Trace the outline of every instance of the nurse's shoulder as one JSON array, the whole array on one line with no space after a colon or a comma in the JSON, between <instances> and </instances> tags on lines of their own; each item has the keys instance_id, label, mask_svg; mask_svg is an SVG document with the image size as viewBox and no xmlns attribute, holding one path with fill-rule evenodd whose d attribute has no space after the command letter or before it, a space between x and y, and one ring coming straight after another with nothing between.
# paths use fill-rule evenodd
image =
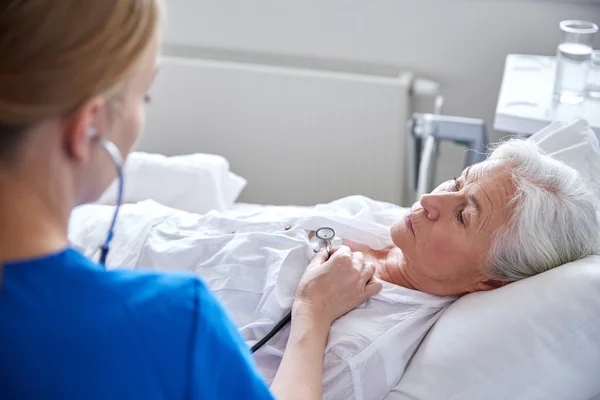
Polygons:
<instances>
[{"instance_id":1,"label":"nurse's shoulder","mask_svg":"<svg viewBox=\"0 0 600 400\"><path fill-rule=\"evenodd\" d=\"M193 398L212 399L271 399L272 397L266 385L254 367L254 362L246 345L224 309L203 282L195 276L184 273L166 273L114 270L104 274L106 287L114 287L125 309L129 310L132 319L144 333L146 343L153 351L156 361L165 366L165 373L186 378L187 385L186 392ZM176 355L180 349L184 352Z\"/></svg>"},{"instance_id":2,"label":"nurse's shoulder","mask_svg":"<svg viewBox=\"0 0 600 400\"><path fill-rule=\"evenodd\" d=\"M0 302L0 347L5 357L0 357L0 371L12 377L0 385L0 393L15 393L20 398L31 398L41 393L54 394L56 398L243 398L270 399L271 395L260 376L255 372L250 354L239 334L216 299L199 278L185 274L166 274L147 271L113 270L107 271L72 249L44 258L5 265ZM35 385L29 384L35 376Z\"/></svg>"}]
</instances>

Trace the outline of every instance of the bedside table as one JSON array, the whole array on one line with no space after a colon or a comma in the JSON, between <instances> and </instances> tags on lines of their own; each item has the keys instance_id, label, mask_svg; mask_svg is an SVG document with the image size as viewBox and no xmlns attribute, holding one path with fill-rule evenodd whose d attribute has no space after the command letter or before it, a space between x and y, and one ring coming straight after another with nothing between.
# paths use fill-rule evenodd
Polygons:
<instances>
[{"instance_id":1,"label":"bedside table","mask_svg":"<svg viewBox=\"0 0 600 400\"><path fill-rule=\"evenodd\" d=\"M570 121L576 118L583 118L587 121L600 139L600 100L588 98L582 103L577 105L557 104L552 99L555 70L555 61L554 57L512 54L507 56L502 83L495 115L494 128L498 131L506 132L519 137L526 137L542 129L554 120L565 121Z\"/></svg>"}]
</instances>

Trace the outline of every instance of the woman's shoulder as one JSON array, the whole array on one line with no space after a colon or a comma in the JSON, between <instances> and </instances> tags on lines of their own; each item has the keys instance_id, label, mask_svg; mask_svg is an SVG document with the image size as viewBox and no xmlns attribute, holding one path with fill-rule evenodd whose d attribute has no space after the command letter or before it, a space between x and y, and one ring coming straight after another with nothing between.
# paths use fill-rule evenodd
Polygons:
<instances>
[{"instance_id":1,"label":"woman's shoulder","mask_svg":"<svg viewBox=\"0 0 600 400\"><path fill-rule=\"evenodd\" d=\"M113 319L116 324L118 317L135 316L130 322L153 325L160 324L162 319L169 320L171 327L179 322L188 325L200 310L202 301L212 301L212 296L203 282L193 275L182 273L165 273L161 272L112 268L108 270L87 258L74 249L68 249L60 252L35 259L6 264L4 268L3 287L4 301L9 301L12 297L16 300L25 296L42 308L50 301L65 312L82 315L93 315L97 318Z\"/></svg>"},{"instance_id":2,"label":"woman's shoulder","mask_svg":"<svg viewBox=\"0 0 600 400\"><path fill-rule=\"evenodd\" d=\"M166 363L172 363L174 350L168 346L164 346L165 340L173 345L177 343L185 349L181 357L189 357L190 391L200 398L240 398L273 399L263 380L255 369L249 350L226 311L205 284L197 277L185 274L132 271L122 271L109 271L106 275L107 283L114 286L136 311L137 317L144 321L143 326L152 326L152 333L145 329L146 340ZM231 381L235 381L238 385L231 385Z\"/></svg>"},{"instance_id":3,"label":"woman's shoulder","mask_svg":"<svg viewBox=\"0 0 600 400\"><path fill-rule=\"evenodd\" d=\"M245 344L228 318L225 311L203 282L195 276L176 273L162 273L150 271L106 270L72 249L37 259L5 265L0 290L0 351L9 357L22 358L22 354L34 354L37 358L24 361L23 376L30 374L33 364L39 369L52 368L57 359L51 357L41 358L37 354L46 354L48 347L59 351L63 365L102 370L100 386L104 385L107 371L114 375L114 379L129 382L131 387L138 387L143 382L156 382L150 389L172 394L165 397L182 397L183 391L196 394L201 398L243 398L243 390L259 394L256 398L270 398L267 388L252 367L252 360ZM229 384L231 376L243 383L239 388ZM230 393L222 397L218 393Z\"/></svg>"},{"instance_id":4,"label":"woman's shoulder","mask_svg":"<svg viewBox=\"0 0 600 400\"><path fill-rule=\"evenodd\" d=\"M206 331L198 326L210 326L211 337L220 337L218 333L229 330L229 325L223 322L225 313L215 297L200 279L190 274L121 269L112 267L107 270L72 248L50 255L5 265L0 300L0 326L3 318L13 320L26 313L36 315L42 329L55 329L58 337L69 337L73 331L79 330L81 336L99 339L98 327L114 333L101 339L102 342L110 342L111 346L142 347L159 359L173 359L179 357L181 362L188 358L191 351L199 342L211 344L209 339L205 341ZM56 324L58 314L64 323ZM19 326L13 324L17 331Z\"/></svg>"},{"instance_id":5,"label":"woman's shoulder","mask_svg":"<svg viewBox=\"0 0 600 400\"><path fill-rule=\"evenodd\" d=\"M81 257L80 262L87 265L80 269L79 273L86 275L94 289L130 310L135 310L136 315L140 318L148 313L154 322L162 315L172 321L179 315L188 318L197 318L197 314L204 310L203 303L215 301L214 297L203 281L196 276L186 272L168 271L158 271L138 269L134 270L114 268L107 270L76 253L75 258Z\"/></svg>"}]
</instances>

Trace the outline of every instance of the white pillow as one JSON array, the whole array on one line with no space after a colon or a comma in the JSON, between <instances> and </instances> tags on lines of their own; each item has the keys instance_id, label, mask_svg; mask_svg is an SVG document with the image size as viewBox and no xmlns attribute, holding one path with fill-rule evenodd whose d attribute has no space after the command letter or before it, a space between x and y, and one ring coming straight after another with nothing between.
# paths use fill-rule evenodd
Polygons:
<instances>
[{"instance_id":1,"label":"white pillow","mask_svg":"<svg viewBox=\"0 0 600 400\"><path fill-rule=\"evenodd\" d=\"M600 148L598 139L586 120L577 119L570 122L555 122L539 132L531 136L529 140L533 141L550 156L555 159L563 162L577 170L600 202Z\"/></svg>"},{"instance_id":2,"label":"white pillow","mask_svg":"<svg viewBox=\"0 0 600 400\"><path fill-rule=\"evenodd\" d=\"M389 396L389 400L466 399L569 399L589 399L600 393L600 256L592 256L490 292L470 294L460 299L443 314L421 345L396 388ZM570 123L555 123L531 137L545 152L577 169L591 189L600 197L600 151L597 138L584 120L577 120Z\"/></svg>"},{"instance_id":3,"label":"white pillow","mask_svg":"<svg viewBox=\"0 0 600 400\"><path fill-rule=\"evenodd\" d=\"M163 155L138 152L129 154L124 170L124 203L132 203L148 200L153 200L166 206L190 212L203 214L212 210L223 211L231 208L246 184L244 179L229 171L229 164L226 159L220 156L199 153L181 156L167 157ZM114 182L96 203L103 204L115 204L118 183Z\"/></svg>"},{"instance_id":4,"label":"white pillow","mask_svg":"<svg viewBox=\"0 0 600 400\"><path fill-rule=\"evenodd\" d=\"M493 291L475 293L463 297L446 310L421 345L396 388L388 399L436 399L476 400L589 399L600 392L600 256L590 256L583 259Z\"/></svg>"}]
</instances>

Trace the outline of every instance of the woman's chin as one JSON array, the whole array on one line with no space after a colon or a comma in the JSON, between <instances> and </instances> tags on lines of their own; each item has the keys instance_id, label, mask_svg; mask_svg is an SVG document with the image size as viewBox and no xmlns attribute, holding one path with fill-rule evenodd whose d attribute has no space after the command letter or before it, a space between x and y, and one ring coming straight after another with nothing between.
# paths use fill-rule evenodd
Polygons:
<instances>
[{"instance_id":1,"label":"woman's chin","mask_svg":"<svg viewBox=\"0 0 600 400\"><path fill-rule=\"evenodd\" d=\"M393 242L397 247L402 248L402 244L407 240L407 236L410 232L409 233L409 229L402 220L395 223L390 229L390 236Z\"/></svg>"}]
</instances>

